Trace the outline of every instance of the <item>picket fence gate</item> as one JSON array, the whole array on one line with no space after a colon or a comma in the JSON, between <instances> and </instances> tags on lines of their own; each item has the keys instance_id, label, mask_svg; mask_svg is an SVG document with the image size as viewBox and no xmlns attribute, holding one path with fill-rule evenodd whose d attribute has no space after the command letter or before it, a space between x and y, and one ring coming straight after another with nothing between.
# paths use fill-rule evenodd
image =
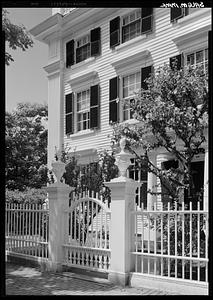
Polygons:
<instances>
[{"instance_id":1,"label":"picket fence gate","mask_svg":"<svg viewBox=\"0 0 213 300\"><path fill-rule=\"evenodd\" d=\"M74 197L69 208L64 211L66 223L68 227L68 236L63 246L64 250L64 265L69 266L86 269L107 272L110 265L110 242L109 238L110 234L110 222L111 214L109 202L104 203L103 198L98 196L98 193L89 191L84 193L79 197Z\"/></svg>"}]
</instances>

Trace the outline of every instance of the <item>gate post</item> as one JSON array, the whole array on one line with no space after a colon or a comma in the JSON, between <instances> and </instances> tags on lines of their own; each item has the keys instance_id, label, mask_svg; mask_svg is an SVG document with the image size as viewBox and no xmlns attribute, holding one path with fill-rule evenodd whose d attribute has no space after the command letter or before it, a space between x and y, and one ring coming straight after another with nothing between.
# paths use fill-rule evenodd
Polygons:
<instances>
[{"instance_id":1,"label":"gate post","mask_svg":"<svg viewBox=\"0 0 213 300\"><path fill-rule=\"evenodd\" d=\"M134 251L134 236L135 232L134 225L134 220L131 216L131 211L133 211L135 207L135 194L136 188L141 185L133 180L126 177L126 171L130 163L131 154L124 151L126 143L125 138L122 138L120 142L121 152L116 157L116 165L118 166L120 173L120 177L113 179L109 182L103 183L111 189L111 216L110 239L111 258L110 263L110 268L108 278L112 283L118 284L124 286L129 283L129 272L134 271L134 258L130 251Z\"/></svg>"},{"instance_id":2,"label":"gate post","mask_svg":"<svg viewBox=\"0 0 213 300\"><path fill-rule=\"evenodd\" d=\"M65 163L60 161L56 161L52 163L53 171L56 177L57 181L49 186L47 188L49 204L49 231L48 254L49 252L48 269L51 271L56 272L62 270L62 264L64 256L63 245L67 239L68 235L68 220L67 215L63 210L68 209L69 205L69 193L71 192L72 188L66 184L60 181L61 178L65 171Z\"/></svg>"}]
</instances>

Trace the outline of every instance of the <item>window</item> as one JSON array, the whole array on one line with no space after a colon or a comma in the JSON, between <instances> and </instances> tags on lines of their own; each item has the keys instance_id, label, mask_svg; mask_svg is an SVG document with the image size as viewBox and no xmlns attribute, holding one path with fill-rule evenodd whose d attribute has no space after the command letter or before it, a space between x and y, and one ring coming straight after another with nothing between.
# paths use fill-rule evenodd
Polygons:
<instances>
[{"instance_id":1,"label":"window","mask_svg":"<svg viewBox=\"0 0 213 300\"><path fill-rule=\"evenodd\" d=\"M88 90L77 93L77 131L80 131L85 130L90 128L90 91L88 88Z\"/></svg>"},{"instance_id":2,"label":"window","mask_svg":"<svg viewBox=\"0 0 213 300\"><path fill-rule=\"evenodd\" d=\"M122 18L122 43L123 43L140 35L141 33L141 14L140 10L138 10Z\"/></svg>"},{"instance_id":3,"label":"window","mask_svg":"<svg viewBox=\"0 0 213 300\"><path fill-rule=\"evenodd\" d=\"M170 66L173 70L176 64L177 70L178 70L185 65L190 65L196 67L196 66L200 66L203 68L204 72L207 72L208 70L208 48L196 51L186 54L180 54L176 56L170 58Z\"/></svg>"},{"instance_id":4,"label":"window","mask_svg":"<svg viewBox=\"0 0 213 300\"><path fill-rule=\"evenodd\" d=\"M189 9L187 8L171 8L171 22L175 22L179 19L189 14Z\"/></svg>"},{"instance_id":5,"label":"window","mask_svg":"<svg viewBox=\"0 0 213 300\"><path fill-rule=\"evenodd\" d=\"M77 39L76 48L76 63L80 62L90 57L90 37L89 35L85 35L85 36L78 40Z\"/></svg>"},{"instance_id":6,"label":"window","mask_svg":"<svg viewBox=\"0 0 213 300\"><path fill-rule=\"evenodd\" d=\"M153 16L153 8L143 8L134 11L128 14L121 17L119 16L110 21L110 47L112 48L120 44L120 40L123 44L124 43L142 34L152 32Z\"/></svg>"},{"instance_id":7,"label":"window","mask_svg":"<svg viewBox=\"0 0 213 300\"><path fill-rule=\"evenodd\" d=\"M72 66L73 64L78 63L87 59L87 58L100 55L101 51L101 31L100 27L99 27L90 31L90 33L86 34L83 36L75 40L72 40L66 43L66 67L68 68Z\"/></svg>"},{"instance_id":8,"label":"window","mask_svg":"<svg viewBox=\"0 0 213 300\"><path fill-rule=\"evenodd\" d=\"M66 111L65 109L66 117L66 134L71 134L81 132L90 129L99 128L100 122L100 104L99 85L94 85L87 89L66 95L65 97L66 103Z\"/></svg>"},{"instance_id":9,"label":"window","mask_svg":"<svg viewBox=\"0 0 213 300\"><path fill-rule=\"evenodd\" d=\"M123 107L123 121L134 118L133 117L133 112L130 107L130 104L133 99L132 97L134 94L134 92L138 92L141 87L141 73L139 70L139 72L125 76L122 81L122 93L124 102Z\"/></svg>"},{"instance_id":10,"label":"window","mask_svg":"<svg viewBox=\"0 0 213 300\"><path fill-rule=\"evenodd\" d=\"M130 104L134 96L134 92L138 91L142 88L147 90L147 85L145 81L150 75L152 71L152 66L148 66L143 68L138 72L126 75L114 77L115 78L110 79L109 84L109 123L115 123L119 121L125 121L133 118L133 112L130 107ZM123 99L121 108L120 106L119 95Z\"/></svg>"},{"instance_id":11,"label":"window","mask_svg":"<svg viewBox=\"0 0 213 300\"><path fill-rule=\"evenodd\" d=\"M136 196L135 201L137 205L137 207L141 208L143 202L143 208L146 209L147 209L147 167L148 166L144 165L139 166L138 162L133 158L131 160L131 164L128 169L128 177L135 180L136 181L140 182L141 184L140 188L137 188L136 192Z\"/></svg>"},{"instance_id":12,"label":"window","mask_svg":"<svg viewBox=\"0 0 213 300\"><path fill-rule=\"evenodd\" d=\"M203 68L204 72L207 72L208 70L208 49L204 49L196 52L191 53L186 55L186 63L187 65L196 66L201 66Z\"/></svg>"}]
</instances>

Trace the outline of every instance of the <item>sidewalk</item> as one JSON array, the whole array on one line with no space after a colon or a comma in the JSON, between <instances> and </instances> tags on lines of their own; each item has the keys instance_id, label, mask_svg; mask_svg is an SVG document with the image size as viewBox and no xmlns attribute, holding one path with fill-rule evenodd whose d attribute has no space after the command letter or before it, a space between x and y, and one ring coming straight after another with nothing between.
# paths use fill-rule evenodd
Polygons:
<instances>
[{"instance_id":1,"label":"sidewalk","mask_svg":"<svg viewBox=\"0 0 213 300\"><path fill-rule=\"evenodd\" d=\"M6 282L6 295L169 295L168 293L161 291L153 290L145 288L136 288L126 287L124 288L116 286L110 283L106 280L94 281L86 279L84 276L75 276L72 272L70 277L68 273L56 274L49 273L43 272L45 273L40 272L38 268L28 267L7 263L6 268L6 274L5 278Z\"/></svg>"}]
</instances>

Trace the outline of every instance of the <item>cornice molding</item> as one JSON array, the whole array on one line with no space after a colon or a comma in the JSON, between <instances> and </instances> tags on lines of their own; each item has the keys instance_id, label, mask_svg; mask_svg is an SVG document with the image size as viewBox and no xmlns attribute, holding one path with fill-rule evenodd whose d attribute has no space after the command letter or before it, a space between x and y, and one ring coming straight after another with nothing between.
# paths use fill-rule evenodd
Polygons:
<instances>
[{"instance_id":1,"label":"cornice molding","mask_svg":"<svg viewBox=\"0 0 213 300\"><path fill-rule=\"evenodd\" d=\"M48 76L54 75L61 71L63 69L64 65L64 64L61 60L57 60L59 61L56 61L48 65L43 68L48 74Z\"/></svg>"},{"instance_id":2,"label":"cornice molding","mask_svg":"<svg viewBox=\"0 0 213 300\"><path fill-rule=\"evenodd\" d=\"M135 64L141 64L144 60L150 56L150 52L148 50L144 50L144 51L131 55L133 56L128 56L128 55L119 59L119 57L116 61L112 62L112 66L116 69L116 71L120 72L123 70L121 69L126 69L127 67L131 65L131 66Z\"/></svg>"},{"instance_id":3,"label":"cornice molding","mask_svg":"<svg viewBox=\"0 0 213 300\"><path fill-rule=\"evenodd\" d=\"M71 75L70 79L66 82L71 85L72 89L81 86L82 84L91 83L98 77L98 75L97 71L93 70L88 70L90 71L84 71L80 73L79 73L74 76Z\"/></svg>"}]
</instances>

